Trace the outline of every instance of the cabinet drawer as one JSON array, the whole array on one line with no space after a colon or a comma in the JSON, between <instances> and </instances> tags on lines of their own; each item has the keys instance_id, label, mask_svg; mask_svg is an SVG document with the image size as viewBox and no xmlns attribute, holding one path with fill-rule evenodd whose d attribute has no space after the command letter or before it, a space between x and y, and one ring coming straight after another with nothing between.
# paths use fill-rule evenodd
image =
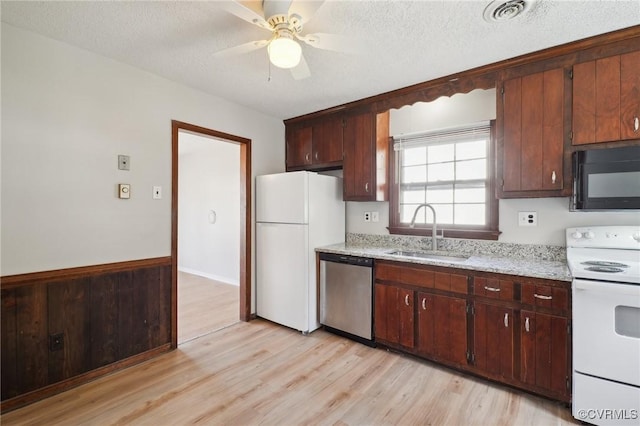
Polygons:
<instances>
[{"instance_id":1,"label":"cabinet drawer","mask_svg":"<svg viewBox=\"0 0 640 426\"><path fill-rule=\"evenodd\" d=\"M435 272L434 275L434 286L436 289L448 291L465 294L468 293L468 277L464 275L451 274L447 273Z\"/></svg>"},{"instance_id":2,"label":"cabinet drawer","mask_svg":"<svg viewBox=\"0 0 640 426\"><path fill-rule=\"evenodd\" d=\"M375 280L386 280L391 281L398 282L400 281L401 267L396 265L387 264L387 263L376 262L375 267Z\"/></svg>"},{"instance_id":3,"label":"cabinet drawer","mask_svg":"<svg viewBox=\"0 0 640 426\"><path fill-rule=\"evenodd\" d=\"M379 280L386 280L391 281L428 288L433 288L434 284L434 272L426 269L381 263L377 263L375 277Z\"/></svg>"},{"instance_id":4,"label":"cabinet drawer","mask_svg":"<svg viewBox=\"0 0 640 426\"><path fill-rule=\"evenodd\" d=\"M490 279L479 277L474 277L474 294L477 295L493 299L506 300L514 300L514 283L510 281L495 279Z\"/></svg>"},{"instance_id":5,"label":"cabinet drawer","mask_svg":"<svg viewBox=\"0 0 640 426\"><path fill-rule=\"evenodd\" d=\"M522 284L522 294L521 298L522 304L553 309L557 309L567 311L569 307L568 289L564 288L544 285L537 285L529 283Z\"/></svg>"}]
</instances>

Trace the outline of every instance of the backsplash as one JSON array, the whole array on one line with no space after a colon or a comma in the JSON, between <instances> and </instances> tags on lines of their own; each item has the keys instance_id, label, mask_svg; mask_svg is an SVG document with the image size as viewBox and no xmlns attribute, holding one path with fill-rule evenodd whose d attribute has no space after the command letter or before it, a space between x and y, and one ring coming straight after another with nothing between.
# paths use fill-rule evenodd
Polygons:
<instances>
[{"instance_id":1,"label":"backsplash","mask_svg":"<svg viewBox=\"0 0 640 426\"><path fill-rule=\"evenodd\" d=\"M445 238L438 238L438 250L470 255L478 254L490 256L497 256L528 259L534 258L539 260L566 261L566 248L563 246L508 243L493 241ZM359 246L404 248L419 250L431 250L431 237L392 235L382 235L351 233L346 234L346 245Z\"/></svg>"}]
</instances>

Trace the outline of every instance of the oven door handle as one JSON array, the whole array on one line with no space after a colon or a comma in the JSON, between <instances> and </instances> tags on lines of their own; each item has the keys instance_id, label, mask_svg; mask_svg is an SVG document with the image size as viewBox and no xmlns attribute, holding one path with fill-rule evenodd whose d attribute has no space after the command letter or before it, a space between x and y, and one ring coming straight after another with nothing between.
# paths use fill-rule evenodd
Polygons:
<instances>
[{"instance_id":1,"label":"oven door handle","mask_svg":"<svg viewBox=\"0 0 640 426\"><path fill-rule=\"evenodd\" d=\"M603 293L610 295L630 295L640 297L640 286L632 284L612 283L590 281L575 279L573 283L574 289L578 291L593 291Z\"/></svg>"}]
</instances>

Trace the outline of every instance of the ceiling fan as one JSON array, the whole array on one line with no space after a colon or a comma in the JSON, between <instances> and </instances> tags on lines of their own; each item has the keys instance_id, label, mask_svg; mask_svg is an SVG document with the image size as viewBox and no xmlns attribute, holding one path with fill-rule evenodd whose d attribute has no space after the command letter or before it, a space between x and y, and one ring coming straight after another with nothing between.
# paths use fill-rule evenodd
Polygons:
<instances>
[{"instance_id":1,"label":"ceiling fan","mask_svg":"<svg viewBox=\"0 0 640 426\"><path fill-rule=\"evenodd\" d=\"M307 22L324 1L260 0L251 1L234 1L226 2L221 6L226 11L248 22L271 32L271 38L253 41L219 51L213 55L218 58L247 53L267 46L270 63L277 67L291 70L292 76L298 80L308 78L311 74L305 59L299 42L303 42L308 45L317 48L342 52L352 52L356 50L350 41L338 35L321 33L302 35L303 24Z\"/></svg>"}]
</instances>

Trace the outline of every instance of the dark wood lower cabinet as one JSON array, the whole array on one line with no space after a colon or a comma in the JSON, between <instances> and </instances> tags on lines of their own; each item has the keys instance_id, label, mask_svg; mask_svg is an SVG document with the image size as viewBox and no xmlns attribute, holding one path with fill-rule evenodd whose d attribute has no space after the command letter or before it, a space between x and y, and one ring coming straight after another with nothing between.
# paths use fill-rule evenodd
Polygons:
<instances>
[{"instance_id":1,"label":"dark wood lower cabinet","mask_svg":"<svg viewBox=\"0 0 640 426\"><path fill-rule=\"evenodd\" d=\"M375 334L377 338L407 348L414 348L414 292L397 286L376 284L375 289Z\"/></svg>"},{"instance_id":2,"label":"dark wood lower cabinet","mask_svg":"<svg viewBox=\"0 0 640 426\"><path fill-rule=\"evenodd\" d=\"M563 317L536 312L522 310L521 315L521 355L520 380L530 385L543 389L549 390L559 395L567 395L569 391L569 378L570 366L568 362L569 358L569 348L570 340L567 317Z\"/></svg>"},{"instance_id":3,"label":"dark wood lower cabinet","mask_svg":"<svg viewBox=\"0 0 640 426\"><path fill-rule=\"evenodd\" d=\"M375 267L375 299L374 318L376 343L432 360L448 366L565 402L571 402L570 324L571 310L569 283L439 267L409 265L398 262L378 261ZM439 283L450 282L447 287Z\"/></svg>"},{"instance_id":4,"label":"dark wood lower cabinet","mask_svg":"<svg viewBox=\"0 0 640 426\"><path fill-rule=\"evenodd\" d=\"M466 333L467 325L466 299L419 292L418 297L418 324L417 328L418 344L418 353L455 364L467 364L467 337Z\"/></svg>"},{"instance_id":5,"label":"dark wood lower cabinet","mask_svg":"<svg viewBox=\"0 0 640 426\"><path fill-rule=\"evenodd\" d=\"M472 360L475 366L488 374L502 378L513 379L515 375L514 366L515 350L514 339L515 335L514 328L515 315L513 309L500 306L475 302L474 307L473 331L474 351Z\"/></svg>"},{"instance_id":6,"label":"dark wood lower cabinet","mask_svg":"<svg viewBox=\"0 0 640 426\"><path fill-rule=\"evenodd\" d=\"M120 267L112 265L96 267L94 272L71 273L66 277L60 278L55 270L48 279L47 273L27 274L22 278L9 277L6 288L3 276L2 301L1 372L3 409L5 401L81 375L171 343L171 272L170 259L160 261L140 261L142 265L132 262ZM159 265L146 266L147 262Z\"/></svg>"}]
</instances>

